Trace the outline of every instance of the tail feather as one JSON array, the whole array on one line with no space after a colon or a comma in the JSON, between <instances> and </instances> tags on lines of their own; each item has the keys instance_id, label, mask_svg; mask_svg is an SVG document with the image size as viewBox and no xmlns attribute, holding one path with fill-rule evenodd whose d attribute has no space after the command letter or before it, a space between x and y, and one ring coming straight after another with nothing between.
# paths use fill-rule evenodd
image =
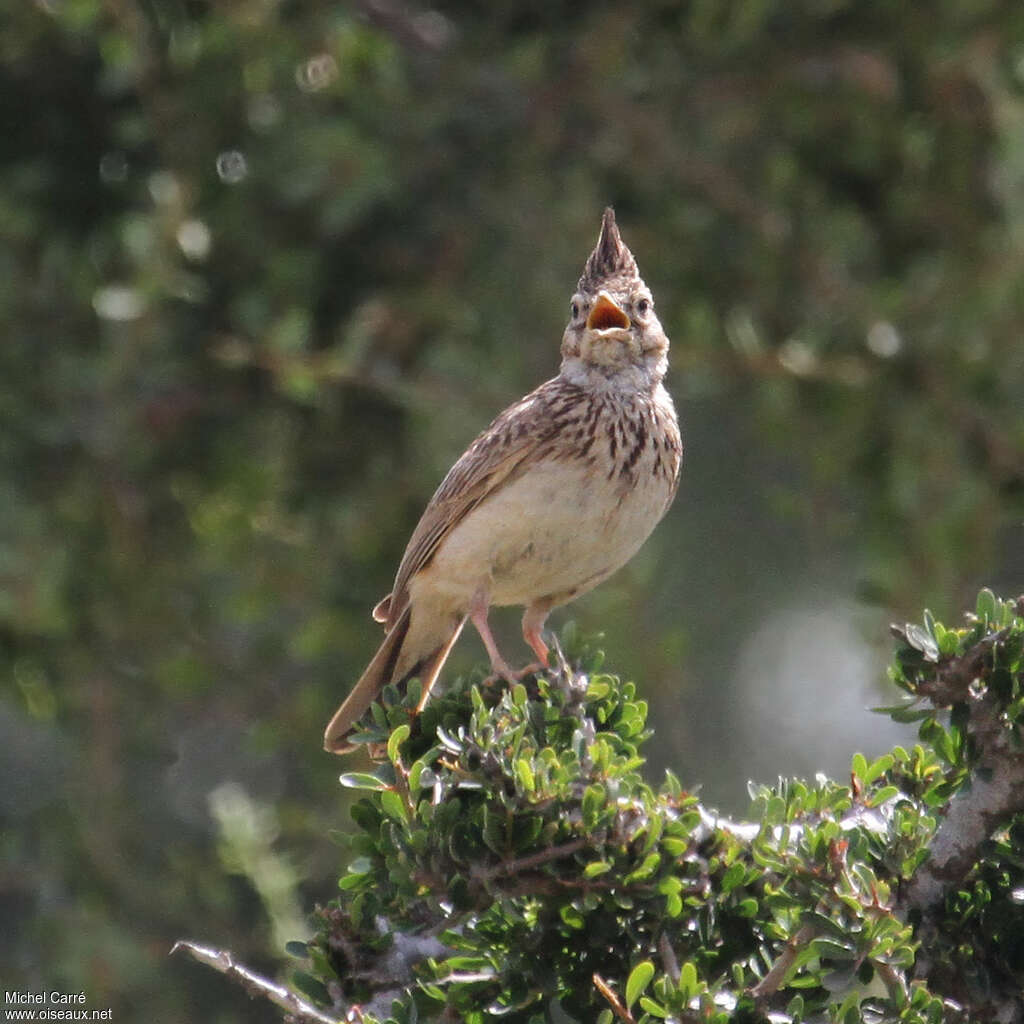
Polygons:
<instances>
[{"instance_id":1,"label":"tail feather","mask_svg":"<svg viewBox=\"0 0 1024 1024\"><path fill-rule=\"evenodd\" d=\"M421 696L416 709L418 715L423 709L435 682L462 630L469 616L465 616L457 623L450 637L430 658L423 660L415 670L407 675L407 679L418 673L421 683Z\"/></svg>"},{"instance_id":2,"label":"tail feather","mask_svg":"<svg viewBox=\"0 0 1024 1024\"><path fill-rule=\"evenodd\" d=\"M365 671L330 721L324 733L324 749L331 753L344 754L356 749L356 745L348 742L347 738L386 685L392 682L401 685L416 675L421 679L422 695L417 711L421 710L434 683L465 623L465 618L455 622L450 630L445 629L439 641L436 635L424 644L429 650L420 656L412 648L424 646L423 639L410 635L412 608L407 606L387 635Z\"/></svg>"}]
</instances>

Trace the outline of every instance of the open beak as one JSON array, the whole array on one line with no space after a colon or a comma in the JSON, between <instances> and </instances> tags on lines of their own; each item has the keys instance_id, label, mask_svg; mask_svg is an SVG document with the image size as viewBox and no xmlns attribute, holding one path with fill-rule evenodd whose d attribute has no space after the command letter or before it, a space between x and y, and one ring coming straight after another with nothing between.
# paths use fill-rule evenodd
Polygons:
<instances>
[{"instance_id":1,"label":"open beak","mask_svg":"<svg viewBox=\"0 0 1024 1024\"><path fill-rule=\"evenodd\" d=\"M597 330L616 329L628 329L630 325L629 318L610 297L607 292L602 290L599 294L591 309L587 319L586 325L588 329Z\"/></svg>"}]
</instances>

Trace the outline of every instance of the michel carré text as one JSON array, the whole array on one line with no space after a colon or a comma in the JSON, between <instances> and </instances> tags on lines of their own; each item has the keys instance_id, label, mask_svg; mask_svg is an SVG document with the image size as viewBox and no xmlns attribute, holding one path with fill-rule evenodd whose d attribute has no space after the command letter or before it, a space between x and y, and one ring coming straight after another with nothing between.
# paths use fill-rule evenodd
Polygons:
<instances>
[{"instance_id":1,"label":"michel carr\u00e9 text","mask_svg":"<svg viewBox=\"0 0 1024 1024\"><path fill-rule=\"evenodd\" d=\"M5 991L5 1001L7 1005L59 1005L84 1004L86 1000L85 992L69 993L57 991L43 992L17 991Z\"/></svg>"}]
</instances>

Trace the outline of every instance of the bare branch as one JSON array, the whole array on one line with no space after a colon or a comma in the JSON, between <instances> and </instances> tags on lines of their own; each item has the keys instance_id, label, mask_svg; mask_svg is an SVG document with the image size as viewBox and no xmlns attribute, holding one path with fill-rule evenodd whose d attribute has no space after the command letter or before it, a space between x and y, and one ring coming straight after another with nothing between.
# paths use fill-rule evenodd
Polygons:
<instances>
[{"instance_id":1,"label":"bare branch","mask_svg":"<svg viewBox=\"0 0 1024 1024\"><path fill-rule=\"evenodd\" d=\"M678 984L680 979L681 974L677 956L666 933L663 931L658 940L658 947L662 962L663 968L674 984Z\"/></svg>"},{"instance_id":2,"label":"bare branch","mask_svg":"<svg viewBox=\"0 0 1024 1024\"><path fill-rule=\"evenodd\" d=\"M283 1009L297 1021L315 1024L337 1024L338 1017L323 1013L286 988L271 981L236 961L229 951L216 949L185 940L178 940L170 951L171 955L180 952L186 953L197 961L215 969L241 984L250 995L263 997Z\"/></svg>"},{"instance_id":3,"label":"bare branch","mask_svg":"<svg viewBox=\"0 0 1024 1024\"><path fill-rule=\"evenodd\" d=\"M618 995L606 981L598 974L594 972L592 979L594 986L609 1004L615 1016L628 1024L636 1024L635 1019Z\"/></svg>"}]
</instances>

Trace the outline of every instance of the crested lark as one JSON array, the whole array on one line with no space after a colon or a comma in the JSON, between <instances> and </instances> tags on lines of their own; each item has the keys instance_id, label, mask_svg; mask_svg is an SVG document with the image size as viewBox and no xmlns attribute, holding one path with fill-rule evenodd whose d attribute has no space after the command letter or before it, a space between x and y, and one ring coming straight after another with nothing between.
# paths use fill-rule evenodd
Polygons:
<instances>
[{"instance_id":1,"label":"crested lark","mask_svg":"<svg viewBox=\"0 0 1024 1024\"><path fill-rule=\"evenodd\" d=\"M342 754L355 748L347 738L384 686L420 677L424 701L468 618L481 635L494 671L510 681L537 667L514 672L501 656L487 623L489 606L524 605L523 634L543 668L548 662L542 628L549 611L592 589L632 557L668 509L677 488L682 449L674 405L663 385L669 342L654 311L653 300L608 208L604 214L599 238L571 301L571 316L562 338L560 373L500 414L453 466L430 501L409 541L391 592L372 612L387 631L382 645L324 732L326 750Z\"/></svg>"}]
</instances>

